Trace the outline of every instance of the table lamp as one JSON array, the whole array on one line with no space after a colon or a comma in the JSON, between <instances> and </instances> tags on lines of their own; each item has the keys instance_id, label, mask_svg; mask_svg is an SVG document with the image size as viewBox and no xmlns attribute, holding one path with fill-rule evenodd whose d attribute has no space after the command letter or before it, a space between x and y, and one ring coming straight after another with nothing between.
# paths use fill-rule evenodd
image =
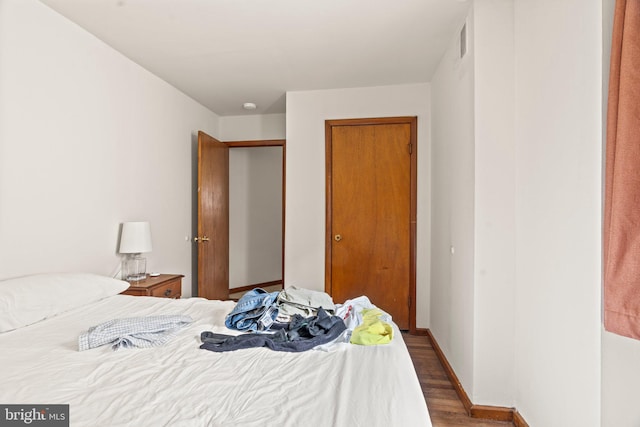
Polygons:
<instances>
[{"instance_id":1,"label":"table lamp","mask_svg":"<svg viewBox=\"0 0 640 427\"><path fill-rule=\"evenodd\" d=\"M119 253L125 254L122 266L122 276L125 280L132 281L139 281L146 278L146 258L142 257L140 253L151 252L152 248L151 239L150 226L148 222L126 222L122 224L122 229L119 249Z\"/></svg>"}]
</instances>

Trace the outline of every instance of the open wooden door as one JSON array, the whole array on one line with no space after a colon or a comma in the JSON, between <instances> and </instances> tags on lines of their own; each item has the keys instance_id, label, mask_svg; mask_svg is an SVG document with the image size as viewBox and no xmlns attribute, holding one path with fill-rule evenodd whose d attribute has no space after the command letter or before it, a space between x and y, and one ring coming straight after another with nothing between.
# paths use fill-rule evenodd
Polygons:
<instances>
[{"instance_id":1,"label":"open wooden door","mask_svg":"<svg viewBox=\"0 0 640 427\"><path fill-rule=\"evenodd\" d=\"M227 145L200 131L198 135L198 236L194 239L198 247L198 296L209 299L228 299L229 289L229 150Z\"/></svg>"},{"instance_id":2,"label":"open wooden door","mask_svg":"<svg viewBox=\"0 0 640 427\"><path fill-rule=\"evenodd\" d=\"M397 118L333 120L326 121L327 165L327 220L325 289L339 302L362 295L368 296L371 302L390 314L401 329L415 330L415 244L416 220L416 117L399 117Z\"/></svg>"}]
</instances>

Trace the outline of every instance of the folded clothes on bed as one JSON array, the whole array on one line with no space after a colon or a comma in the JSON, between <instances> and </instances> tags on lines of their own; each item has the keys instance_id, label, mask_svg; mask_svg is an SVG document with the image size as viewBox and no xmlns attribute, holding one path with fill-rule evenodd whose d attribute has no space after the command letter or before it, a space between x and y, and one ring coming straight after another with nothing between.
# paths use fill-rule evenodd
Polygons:
<instances>
[{"instance_id":1,"label":"folded clothes on bed","mask_svg":"<svg viewBox=\"0 0 640 427\"><path fill-rule=\"evenodd\" d=\"M190 316L182 315L160 315L156 316L125 318L111 320L90 328L79 337L79 352L108 344L112 345L113 350L132 347L147 348L162 345L176 335L178 331L194 321Z\"/></svg>"},{"instance_id":2,"label":"folded clothes on bed","mask_svg":"<svg viewBox=\"0 0 640 427\"><path fill-rule=\"evenodd\" d=\"M281 329L274 333L253 333L233 336L206 331L201 333L201 339L203 343L199 348L217 352L223 352L249 348L266 347L276 351L295 352L302 352L335 340L346 328L344 322L338 317L329 315L323 308L317 310L317 316L305 317L294 315L288 327Z\"/></svg>"},{"instance_id":3,"label":"folded clothes on bed","mask_svg":"<svg viewBox=\"0 0 640 427\"><path fill-rule=\"evenodd\" d=\"M331 296L324 292L290 286L282 291L278 294L277 302L281 316L291 316L298 314L305 317L317 315L317 310L321 307L329 313L334 314L335 306Z\"/></svg>"},{"instance_id":4,"label":"folded clothes on bed","mask_svg":"<svg viewBox=\"0 0 640 427\"><path fill-rule=\"evenodd\" d=\"M230 313L225 317L225 326L230 329L245 331L249 331L268 330L278 314L278 309L276 305L276 300L280 292L278 291L269 293L261 288L255 288L245 293L238 301L236 305Z\"/></svg>"}]
</instances>

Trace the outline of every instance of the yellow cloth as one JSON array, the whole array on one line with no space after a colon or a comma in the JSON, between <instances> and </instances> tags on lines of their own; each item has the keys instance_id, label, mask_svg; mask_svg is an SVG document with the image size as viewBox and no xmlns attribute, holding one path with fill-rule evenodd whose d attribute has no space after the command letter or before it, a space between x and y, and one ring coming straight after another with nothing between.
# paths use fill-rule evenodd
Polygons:
<instances>
[{"instance_id":1,"label":"yellow cloth","mask_svg":"<svg viewBox=\"0 0 640 427\"><path fill-rule=\"evenodd\" d=\"M388 344L393 338L393 327L388 323L380 320L380 316L385 314L378 309L364 309L362 312L363 322L353 330L350 340L351 344L366 345Z\"/></svg>"}]
</instances>

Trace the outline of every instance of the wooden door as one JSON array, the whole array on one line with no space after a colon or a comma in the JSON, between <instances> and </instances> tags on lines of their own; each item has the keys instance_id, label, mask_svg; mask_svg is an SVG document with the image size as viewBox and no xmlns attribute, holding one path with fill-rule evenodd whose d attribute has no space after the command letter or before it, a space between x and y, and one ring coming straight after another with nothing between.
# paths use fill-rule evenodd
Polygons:
<instances>
[{"instance_id":1,"label":"wooden door","mask_svg":"<svg viewBox=\"0 0 640 427\"><path fill-rule=\"evenodd\" d=\"M415 329L415 210L416 120L415 116L384 119L335 120L326 122L327 170L326 289L337 303L363 294L368 296L371 302L389 313L401 329Z\"/></svg>"},{"instance_id":2,"label":"wooden door","mask_svg":"<svg viewBox=\"0 0 640 427\"><path fill-rule=\"evenodd\" d=\"M200 131L198 135L198 234L196 240L198 247L198 296L209 299L228 299L229 287L229 150L227 145Z\"/></svg>"}]
</instances>

